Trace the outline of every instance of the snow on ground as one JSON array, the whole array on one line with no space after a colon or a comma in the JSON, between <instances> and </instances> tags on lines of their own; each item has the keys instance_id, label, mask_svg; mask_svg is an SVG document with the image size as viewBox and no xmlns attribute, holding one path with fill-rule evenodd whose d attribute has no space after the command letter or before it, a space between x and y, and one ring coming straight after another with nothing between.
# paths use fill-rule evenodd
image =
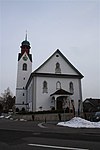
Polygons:
<instances>
[{"instance_id":1,"label":"snow on ground","mask_svg":"<svg viewBox=\"0 0 100 150\"><path fill-rule=\"evenodd\" d=\"M4 118L3 114L1 117L0 115L0 119Z\"/></svg>"},{"instance_id":2,"label":"snow on ground","mask_svg":"<svg viewBox=\"0 0 100 150\"><path fill-rule=\"evenodd\" d=\"M12 116L10 115L9 115L4 118L8 119Z\"/></svg>"},{"instance_id":3,"label":"snow on ground","mask_svg":"<svg viewBox=\"0 0 100 150\"><path fill-rule=\"evenodd\" d=\"M14 120L11 116L12 115L1 115L0 118L1 120L2 118L7 119ZM15 119L16 122L17 121L26 121L28 120L22 119Z\"/></svg>"},{"instance_id":4,"label":"snow on ground","mask_svg":"<svg viewBox=\"0 0 100 150\"><path fill-rule=\"evenodd\" d=\"M8 119L12 116L10 115L2 115L1 114L0 119L4 118Z\"/></svg>"},{"instance_id":5,"label":"snow on ground","mask_svg":"<svg viewBox=\"0 0 100 150\"><path fill-rule=\"evenodd\" d=\"M22 119L19 120L22 121L26 121L28 120Z\"/></svg>"},{"instance_id":6,"label":"snow on ground","mask_svg":"<svg viewBox=\"0 0 100 150\"><path fill-rule=\"evenodd\" d=\"M79 117L75 117L70 120L65 122L60 122L56 125L66 126L68 127L79 128L100 128L100 121L98 122L91 122L87 120L83 119Z\"/></svg>"}]
</instances>

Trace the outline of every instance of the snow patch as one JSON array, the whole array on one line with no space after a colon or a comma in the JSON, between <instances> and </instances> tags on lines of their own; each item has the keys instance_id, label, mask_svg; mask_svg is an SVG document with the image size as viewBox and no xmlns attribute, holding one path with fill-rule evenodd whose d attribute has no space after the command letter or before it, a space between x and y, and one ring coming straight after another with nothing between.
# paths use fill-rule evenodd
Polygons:
<instances>
[{"instance_id":1,"label":"snow patch","mask_svg":"<svg viewBox=\"0 0 100 150\"><path fill-rule=\"evenodd\" d=\"M12 116L10 115L9 115L4 118L8 119Z\"/></svg>"},{"instance_id":2,"label":"snow patch","mask_svg":"<svg viewBox=\"0 0 100 150\"><path fill-rule=\"evenodd\" d=\"M91 122L87 120L83 119L79 117L75 117L70 120L65 122L60 122L56 125L71 127L76 128L100 128L100 121L98 122Z\"/></svg>"},{"instance_id":3,"label":"snow patch","mask_svg":"<svg viewBox=\"0 0 100 150\"><path fill-rule=\"evenodd\" d=\"M4 118L4 116L0 116L0 119Z\"/></svg>"},{"instance_id":4,"label":"snow patch","mask_svg":"<svg viewBox=\"0 0 100 150\"><path fill-rule=\"evenodd\" d=\"M27 121L24 119L20 119L20 121Z\"/></svg>"}]
</instances>

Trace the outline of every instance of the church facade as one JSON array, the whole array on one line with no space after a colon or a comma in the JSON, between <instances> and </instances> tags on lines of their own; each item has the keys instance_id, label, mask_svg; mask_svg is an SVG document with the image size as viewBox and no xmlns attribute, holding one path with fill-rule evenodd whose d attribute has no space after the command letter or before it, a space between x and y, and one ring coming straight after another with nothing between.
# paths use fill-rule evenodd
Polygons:
<instances>
[{"instance_id":1,"label":"church facade","mask_svg":"<svg viewBox=\"0 0 100 150\"><path fill-rule=\"evenodd\" d=\"M76 112L83 110L82 109L82 95L81 80L83 76L69 61L61 52L58 48L39 68L32 72L32 56L29 51L30 47L30 43L28 42L26 37L26 39L22 42L21 49L21 53L19 53L18 62L17 82L16 95L16 106L20 109L24 108L23 107L29 111L33 111L33 112L37 111L52 110L72 109ZM24 70L24 64L26 64L26 70Z\"/></svg>"}]
</instances>

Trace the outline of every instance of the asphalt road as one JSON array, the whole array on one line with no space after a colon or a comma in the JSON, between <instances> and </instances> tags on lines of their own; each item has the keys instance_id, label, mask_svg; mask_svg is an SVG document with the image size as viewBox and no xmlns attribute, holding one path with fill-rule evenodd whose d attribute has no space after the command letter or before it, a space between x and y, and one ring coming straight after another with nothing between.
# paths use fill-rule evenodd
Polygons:
<instances>
[{"instance_id":1,"label":"asphalt road","mask_svg":"<svg viewBox=\"0 0 100 150\"><path fill-rule=\"evenodd\" d=\"M65 149L72 150L100 150L100 129L77 129L64 127L60 127L55 125L51 123L44 124L44 126L38 126L39 122L33 122L31 121L27 122L13 121L6 119L0 119L0 150L61 150Z\"/></svg>"}]
</instances>

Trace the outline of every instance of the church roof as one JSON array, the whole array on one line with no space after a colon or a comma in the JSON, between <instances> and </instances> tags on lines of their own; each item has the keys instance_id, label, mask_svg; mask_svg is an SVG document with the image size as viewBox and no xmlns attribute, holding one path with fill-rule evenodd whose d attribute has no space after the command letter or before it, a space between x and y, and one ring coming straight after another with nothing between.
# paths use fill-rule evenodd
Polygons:
<instances>
[{"instance_id":1,"label":"church roof","mask_svg":"<svg viewBox=\"0 0 100 150\"><path fill-rule=\"evenodd\" d=\"M61 53L59 49L57 49L43 64L34 71L32 72L27 83L26 88L27 88L31 81L34 76L49 77L51 77L58 78L56 77L61 78L79 78L80 79L84 77L77 69L73 66L65 56ZM42 68L56 53L60 55L61 55L61 56L65 61L68 65L69 63L69 65L77 74L76 75L70 74L64 74L60 73L62 74L48 73L38 73L38 70Z\"/></svg>"},{"instance_id":2,"label":"church roof","mask_svg":"<svg viewBox=\"0 0 100 150\"><path fill-rule=\"evenodd\" d=\"M42 69L42 65L43 67L53 56L57 53L62 56L62 57L69 65L80 77L81 78L85 77L73 66L67 58L63 55L59 49L57 49L44 63L33 72L34 73L36 73L41 67Z\"/></svg>"},{"instance_id":3,"label":"church roof","mask_svg":"<svg viewBox=\"0 0 100 150\"><path fill-rule=\"evenodd\" d=\"M58 95L73 95L73 93L71 93L62 89L60 89L58 90L49 96Z\"/></svg>"}]
</instances>

